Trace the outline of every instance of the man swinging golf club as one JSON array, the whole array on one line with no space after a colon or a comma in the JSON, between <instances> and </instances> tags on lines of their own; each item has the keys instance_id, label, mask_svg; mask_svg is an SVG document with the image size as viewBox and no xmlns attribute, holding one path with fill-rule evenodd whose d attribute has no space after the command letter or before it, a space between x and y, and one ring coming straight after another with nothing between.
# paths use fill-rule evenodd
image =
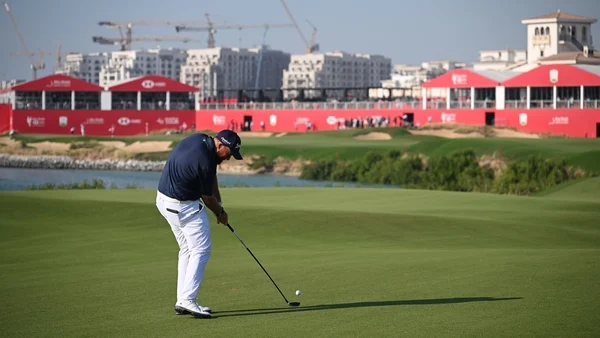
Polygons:
<instances>
[{"instance_id":1,"label":"man swinging golf club","mask_svg":"<svg viewBox=\"0 0 600 338\"><path fill-rule=\"evenodd\" d=\"M183 139L171 152L159 180L156 205L160 213L168 222L179 246L177 289L177 300L174 312L179 315L189 314L197 318L211 318L211 309L197 304L198 292L211 251L211 232L206 208L210 209L216 216L219 224L228 224L228 216L222 205L216 174L217 165L233 157L238 160L242 159L240 152L241 140L237 133L230 130L222 130L214 137L201 133L194 134Z\"/></svg>"}]
</instances>

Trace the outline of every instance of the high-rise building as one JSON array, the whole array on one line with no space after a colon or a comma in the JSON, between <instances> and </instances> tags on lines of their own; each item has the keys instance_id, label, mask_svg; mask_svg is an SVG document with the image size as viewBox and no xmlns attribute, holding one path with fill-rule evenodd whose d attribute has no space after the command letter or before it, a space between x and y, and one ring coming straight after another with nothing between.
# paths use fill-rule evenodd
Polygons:
<instances>
[{"instance_id":1,"label":"high-rise building","mask_svg":"<svg viewBox=\"0 0 600 338\"><path fill-rule=\"evenodd\" d=\"M292 55L288 69L284 71L282 88L286 90L284 94L286 98L292 95L289 89L300 88L356 88L379 87L382 80L390 79L391 69L391 59L380 55L354 54L336 51L319 54L308 54Z\"/></svg>"},{"instance_id":2,"label":"high-rise building","mask_svg":"<svg viewBox=\"0 0 600 338\"><path fill-rule=\"evenodd\" d=\"M102 68L104 66L108 63L109 53L89 53L85 54L81 53L70 53L65 56L65 61L63 66L54 73L71 76L91 83L100 84L100 79L99 75Z\"/></svg>"},{"instance_id":3,"label":"high-rise building","mask_svg":"<svg viewBox=\"0 0 600 338\"><path fill-rule=\"evenodd\" d=\"M175 49L150 49L141 51L119 51L111 52L107 64L102 67L99 73L100 83L101 86L108 86L129 79L145 75L159 75L176 80L180 80L180 75L181 67L185 62L187 56L185 50Z\"/></svg>"},{"instance_id":4,"label":"high-rise building","mask_svg":"<svg viewBox=\"0 0 600 338\"><path fill-rule=\"evenodd\" d=\"M265 49L263 51L258 88L256 82L258 67L258 61L261 49L257 48L250 49L217 47L204 49L192 49L187 51L187 61L181 68L181 82L200 88L201 98L216 97L219 90L230 91L223 94L227 97L236 95L233 91L239 89L272 88L279 89L284 69L289 65L290 54L280 51Z\"/></svg>"}]
</instances>

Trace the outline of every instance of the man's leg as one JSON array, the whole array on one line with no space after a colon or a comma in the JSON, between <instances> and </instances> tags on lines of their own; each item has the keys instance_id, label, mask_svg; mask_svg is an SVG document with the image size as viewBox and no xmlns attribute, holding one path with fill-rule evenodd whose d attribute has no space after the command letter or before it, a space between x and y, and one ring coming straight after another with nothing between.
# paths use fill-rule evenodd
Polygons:
<instances>
[{"instance_id":1,"label":"man's leg","mask_svg":"<svg viewBox=\"0 0 600 338\"><path fill-rule=\"evenodd\" d=\"M166 219L170 226L180 249L178 255L178 267L177 290L177 300L182 299L182 294L186 271L189 260L189 249L184 235L179 226L179 220L174 214L167 211L167 207L172 210L173 206L169 207L166 202L158 198L157 199L157 207L162 216Z\"/></svg>"},{"instance_id":2,"label":"man's leg","mask_svg":"<svg viewBox=\"0 0 600 338\"><path fill-rule=\"evenodd\" d=\"M186 239L189 250L189 262L188 262L184 285L182 292L182 299L196 301L198 293L204 274L205 268L211 254L211 234L209 221L206 207L202 206L202 210L193 214L181 229Z\"/></svg>"},{"instance_id":3,"label":"man's leg","mask_svg":"<svg viewBox=\"0 0 600 338\"><path fill-rule=\"evenodd\" d=\"M178 267L177 290L177 299L183 299L183 293L185 280L189 262L190 255L190 251L188 247L187 242L183 233L179 228L171 226L172 229L180 248L178 256Z\"/></svg>"},{"instance_id":4,"label":"man's leg","mask_svg":"<svg viewBox=\"0 0 600 338\"><path fill-rule=\"evenodd\" d=\"M162 216L168 221L174 234L180 248L178 263L177 300L175 307L175 314L190 314L195 317L210 318L210 308L205 307L201 307L196 303L195 294L191 299L189 293L188 270L196 270L198 263L191 261L192 248L188 239L202 238L203 230L198 235L186 236L183 229L193 234L199 232L201 221L195 220L201 216L202 212L199 212L199 203L175 203L162 200L157 196L157 207ZM208 223L208 214L203 210L206 228L208 228L208 251L210 256L210 229ZM197 295L199 284L194 293ZM208 258L203 260L205 265ZM204 270L204 266L202 266L202 273Z\"/></svg>"}]
</instances>

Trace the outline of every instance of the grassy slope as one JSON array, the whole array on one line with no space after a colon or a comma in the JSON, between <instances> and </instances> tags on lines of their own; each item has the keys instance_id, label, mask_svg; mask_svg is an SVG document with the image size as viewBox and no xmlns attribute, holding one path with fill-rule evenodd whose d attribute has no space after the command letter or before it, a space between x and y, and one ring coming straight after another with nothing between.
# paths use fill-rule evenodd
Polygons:
<instances>
[{"instance_id":1,"label":"grassy slope","mask_svg":"<svg viewBox=\"0 0 600 338\"><path fill-rule=\"evenodd\" d=\"M548 158L557 159L566 159L569 163L580 166L588 170L600 171L600 139L517 139L495 138L473 139L449 139L427 136L412 136L406 130L397 128L384 128L375 130L349 130L330 132L317 132L306 134L291 134L281 137L255 138L243 138L244 154L264 154L272 157L281 156L286 158L327 159L334 157L345 159L354 159L360 157L367 150L386 151L393 149L415 153L421 153L431 156L443 155L450 152L473 148L478 154L487 154L500 153L512 160L523 159L532 154L539 154ZM354 141L353 136L371 131L378 131L390 133L394 139L386 141ZM169 140L176 144L181 135L151 135L151 136L116 138L110 140L121 140L128 143L147 140ZM78 137L63 136L19 135L18 138L27 142L48 140L60 142L71 142ZM142 159L163 160L168 156L168 152L151 154L140 154L135 158Z\"/></svg>"},{"instance_id":2,"label":"grassy slope","mask_svg":"<svg viewBox=\"0 0 600 338\"><path fill-rule=\"evenodd\" d=\"M537 196L550 198L554 199L569 200L585 201L600 202L600 177L595 177L576 181L572 181L547 189L538 194Z\"/></svg>"},{"instance_id":3,"label":"grassy slope","mask_svg":"<svg viewBox=\"0 0 600 338\"><path fill-rule=\"evenodd\" d=\"M201 291L201 302L214 307L216 320L201 321L173 316L177 249L169 229L155 209L153 191L56 191L0 193L2 221L0 228L1 309L0 324L7 336L182 336L202 334L208 336L309 336L512 337L519 335L544 337L599 336L596 320L600 312L599 267L600 243L600 200L571 198L590 186L589 196L600 193L598 181L583 186L571 185L551 196L535 198L412 190L268 188L260 189L225 189L224 196L231 215L231 223L290 299L303 301L299 309L288 309L272 284L234 236L213 220L213 253ZM304 291L300 298L292 294L295 289Z\"/></svg>"}]
</instances>

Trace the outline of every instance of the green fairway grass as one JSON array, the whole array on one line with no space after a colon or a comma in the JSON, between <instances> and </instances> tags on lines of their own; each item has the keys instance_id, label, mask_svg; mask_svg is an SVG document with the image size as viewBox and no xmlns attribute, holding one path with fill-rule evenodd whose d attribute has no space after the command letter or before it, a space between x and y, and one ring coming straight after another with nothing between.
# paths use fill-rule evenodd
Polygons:
<instances>
[{"instance_id":1,"label":"green fairway grass","mask_svg":"<svg viewBox=\"0 0 600 338\"><path fill-rule=\"evenodd\" d=\"M198 301L213 308L213 319L203 320L174 314L178 248L169 227L154 206L155 192L146 190L52 191L0 192L0 251L1 293L0 324L5 337L307 337L598 337L600 312L600 181L596 178L553 188L546 196L530 197L393 189L305 188L227 188L222 191L232 226L262 263L290 301L301 301L301 307L289 308L265 274L231 232L212 218L213 249Z\"/></svg>"},{"instance_id":2,"label":"green fairway grass","mask_svg":"<svg viewBox=\"0 0 600 338\"><path fill-rule=\"evenodd\" d=\"M403 128L378 128L374 129L328 131L305 133L290 133L281 137L274 136L262 138L244 137L242 141L244 155L256 154L265 155L272 158L279 156L290 159L300 158L314 160L338 158L352 160L363 156L366 151L386 152L390 150L399 150L403 152L420 153L430 156L446 155L452 152L472 149L479 155L495 153L509 160L522 160L531 155L537 154L549 159L565 159L569 164L579 166L586 170L600 172L600 139L579 139L557 138L533 139L511 138L481 138L451 139L429 136L413 135ZM119 140L129 144L138 141L154 141L161 140L172 141L173 146L182 139L183 135L158 135L110 138L106 137L82 137L51 135L31 135L17 135L16 139L26 142L40 142L44 141L63 142L71 142L79 140ZM370 132L385 132L392 136L392 140L355 140L354 136ZM142 160L165 160L170 152L136 154L135 158Z\"/></svg>"}]
</instances>

